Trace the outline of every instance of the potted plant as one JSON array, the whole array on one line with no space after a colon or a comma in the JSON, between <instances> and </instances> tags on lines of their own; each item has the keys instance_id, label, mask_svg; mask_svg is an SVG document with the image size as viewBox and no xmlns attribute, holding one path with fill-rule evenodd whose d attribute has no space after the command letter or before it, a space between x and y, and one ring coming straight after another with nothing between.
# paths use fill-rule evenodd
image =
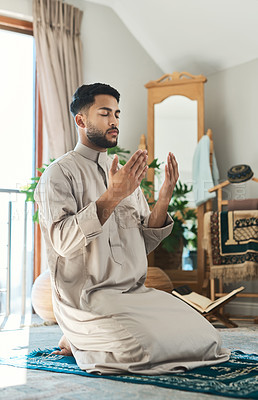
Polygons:
<instances>
[{"instance_id":1,"label":"potted plant","mask_svg":"<svg viewBox=\"0 0 258 400\"><path fill-rule=\"evenodd\" d=\"M189 203L186 195L192 191L192 186L189 186L178 181L178 182L174 190L172 198L168 208L168 212L174 220L174 225L171 234L164 239L155 251L155 265L156 265L167 270L169 265L169 269L182 269L182 256L184 248L188 248L191 257L194 259L197 252L197 219L196 210L189 207Z\"/></svg>"}]
</instances>

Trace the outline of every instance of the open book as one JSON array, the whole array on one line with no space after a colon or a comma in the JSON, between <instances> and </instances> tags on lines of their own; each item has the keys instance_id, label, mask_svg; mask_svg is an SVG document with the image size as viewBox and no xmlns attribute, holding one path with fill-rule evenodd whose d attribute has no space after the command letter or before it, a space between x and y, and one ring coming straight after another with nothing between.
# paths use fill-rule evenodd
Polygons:
<instances>
[{"instance_id":1,"label":"open book","mask_svg":"<svg viewBox=\"0 0 258 400\"><path fill-rule=\"evenodd\" d=\"M171 293L184 301L200 312L204 314L209 312L222 305L224 305L230 300L238 293L245 289L243 286L239 287L239 288L232 291L226 295L213 301L209 298L192 291L187 285L176 288Z\"/></svg>"}]
</instances>

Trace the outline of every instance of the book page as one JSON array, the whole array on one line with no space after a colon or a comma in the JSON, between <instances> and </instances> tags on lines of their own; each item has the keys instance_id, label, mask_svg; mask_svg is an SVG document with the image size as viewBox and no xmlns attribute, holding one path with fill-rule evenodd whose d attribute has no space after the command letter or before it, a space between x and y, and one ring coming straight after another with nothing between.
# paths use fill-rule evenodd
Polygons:
<instances>
[{"instance_id":1,"label":"book page","mask_svg":"<svg viewBox=\"0 0 258 400\"><path fill-rule=\"evenodd\" d=\"M183 296L182 298L183 298L197 305L203 309L204 310L206 310L207 307L213 303L210 299L195 292L190 292L192 293Z\"/></svg>"},{"instance_id":2,"label":"book page","mask_svg":"<svg viewBox=\"0 0 258 400\"><path fill-rule=\"evenodd\" d=\"M213 301L210 299L195 292L192 292L189 294L182 295L175 290L172 291L172 295L173 294L187 303L199 311L203 313L206 313L217 307L239 292L246 289L242 286L237 289L236 289L224 296Z\"/></svg>"},{"instance_id":3,"label":"book page","mask_svg":"<svg viewBox=\"0 0 258 400\"><path fill-rule=\"evenodd\" d=\"M172 293L173 294L187 303L202 313L206 311L206 307L212 303L212 301L208 298L204 296L200 295L195 292L190 292L192 293L183 295L179 293L175 290L173 290Z\"/></svg>"}]
</instances>

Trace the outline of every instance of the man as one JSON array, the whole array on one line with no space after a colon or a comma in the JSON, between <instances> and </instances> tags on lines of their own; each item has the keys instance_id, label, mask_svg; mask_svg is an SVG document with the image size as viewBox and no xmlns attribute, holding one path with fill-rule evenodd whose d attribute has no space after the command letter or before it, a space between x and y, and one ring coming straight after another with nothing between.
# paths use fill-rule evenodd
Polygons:
<instances>
[{"instance_id":1,"label":"man","mask_svg":"<svg viewBox=\"0 0 258 400\"><path fill-rule=\"evenodd\" d=\"M178 177L177 163L173 154L169 153L165 170L165 179L160 191L158 200L151 213L139 185L147 170L147 152L137 150L123 167L119 166L117 155L112 161L107 155L107 148L116 145L119 133L119 92L107 84L82 85L75 93L70 108L78 129L79 141L75 148L51 164L43 174L37 187L35 198L38 203L41 227L45 240L52 283L54 313L65 337L61 341L61 354L66 354L71 350L80 368L92 373L120 373L124 371L152 374L180 371L202 365L214 364L228 359L228 351L221 349L218 334L211 324L194 310L172 295L144 286L147 269L147 255L171 232L173 222L166 212Z\"/></svg>"}]
</instances>

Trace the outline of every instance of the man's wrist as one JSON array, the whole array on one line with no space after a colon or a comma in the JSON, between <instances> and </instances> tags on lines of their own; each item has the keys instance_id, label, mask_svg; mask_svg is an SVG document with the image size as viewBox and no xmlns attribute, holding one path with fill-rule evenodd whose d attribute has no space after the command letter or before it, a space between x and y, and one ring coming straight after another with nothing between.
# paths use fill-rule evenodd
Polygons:
<instances>
[{"instance_id":1,"label":"man's wrist","mask_svg":"<svg viewBox=\"0 0 258 400\"><path fill-rule=\"evenodd\" d=\"M112 188L108 188L106 192L105 191L106 196L106 200L115 207L123 200L123 198L117 191Z\"/></svg>"},{"instance_id":2,"label":"man's wrist","mask_svg":"<svg viewBox=\"0 0 258 400\"><path fill-rule=\"evenodd\" d=\"M97 213L101 225L103 225L112 213L121 200L116 196L114 194L112 190L108 189L107 189L100 198L96 201Z\"/></svg>"},{"instance_id":3,"label":"man's wrist","mask_svg":"<svg viewBox=\"0 0 258 400\"><path fill-rule=\"evenodd\" d=\"M170 203L171 199L169 199L159 198L157 201L158 205L167 210Z\"/></svg>"}]
</instances>

